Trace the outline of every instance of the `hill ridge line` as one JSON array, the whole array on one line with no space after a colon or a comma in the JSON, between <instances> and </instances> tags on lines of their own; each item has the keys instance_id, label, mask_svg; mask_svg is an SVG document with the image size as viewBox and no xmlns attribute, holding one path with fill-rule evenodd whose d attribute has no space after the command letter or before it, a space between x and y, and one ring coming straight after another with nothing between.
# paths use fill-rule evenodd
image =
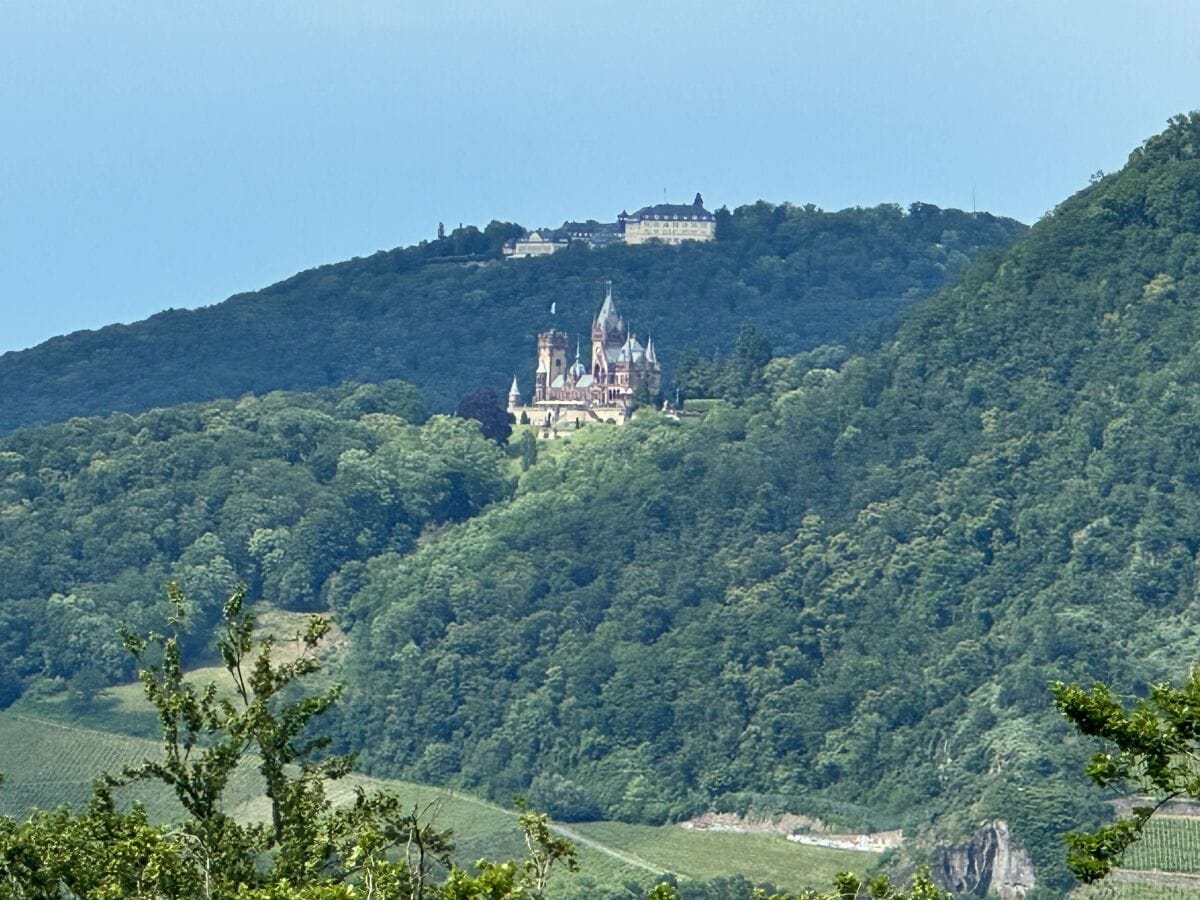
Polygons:
<instances>
[{"instance_id":1,"label":"hill ridge line","mask_svg":"<svg viewBox=\"0 0 1200 900\"><path fill-rule=\"evenodd\" d=\"M0 714L6 715L17 720L48 726L62 730L92 734L98 736L138 741L158 746L157 742L150 738L118 732L102 730L82 725L66 724L53 719L40 717L18 712L5 712Z\"/></svg>"}]
</instances>

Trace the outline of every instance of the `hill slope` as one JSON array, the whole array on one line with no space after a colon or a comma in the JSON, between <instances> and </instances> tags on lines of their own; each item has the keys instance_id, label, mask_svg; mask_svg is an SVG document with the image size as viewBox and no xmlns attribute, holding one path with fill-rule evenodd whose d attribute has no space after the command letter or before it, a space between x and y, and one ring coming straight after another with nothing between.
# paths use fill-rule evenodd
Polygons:
<instances>
[{"instance_id":1,"label":"hill slope","mask_svg":"<svg viewBox=\"0 0 1200 900\"><path fill-rule=\"evenodd\" d=\"M669 872L691 882L735 875L796 890L828 884L837 871L867 871L876 864L876 854L793 844L779 836L693 832L677 828L651 828L599 822L572 828L552 826L577 843L582 870L577 874L561 873L555 877L550 895L557 900L627 896L622 886L637 883L644 890ZM7 778L0 792L0 815L23 816L33 807L51 810L64 802L81 807L89 800L91 783L102 771L113 772L161 754L159 743L122 734L7 712L0 713L0 769ZM453 831L456 863L467 868L483 857L496 859L516 856L522 849L515 813L468 795L429 785L379 780L353 775L330 785L329 796L335 803L350 802L355 788L388 791L402 798L405 805L427 810L426 820ZM261 820L270 816L259 773L249 764L238 769L225 795L227 809L240 819ZM162 785L147 783L118 790L119 800L141 802L154 821L180 821L183 808Z\"/></svg>"},{"instance_id":2,"label":"hill slope","mask_svg":"<svg viewBox=\"0 0 1200 900\"><path fill-rule=\"evenodd\" d=\"M708 353L729 350L739 322L753 318L784 351L793 352L825 342L846 341L860 326L881 321L955 275L980 248L1003 245L1025 228L1015 221L915 204L907 215L894 205L837 212L760 203L721 217L721 241L708 245L616 247L594 253L578 247L546 259L504 262L489 253L508 232L496 222L483 234L470 227L439 241L310 270L255 293L238 295L210 308L167 311L139 323L58 337L32 349L0 355L0 433L25 424L286 389L309 389L345 381L370 382L402 377L418 386L433 409L451 409L459 397L485 383L503 391L516 371L529 391L536 333L550 324L549 307L557 303L556 327L585 335L601 299L604 281L612 278L623 313L642 334L653 334L669 369L686 346Z\"/></svg>"},{"instance_id":3,"label":"hill slope","mask_svg":"<svg viewBox=\"0 0 1200 900\"><path fill-rule=\"evenodd\" d=\"M165 580L178 580L194 603L188 646L211 651L210 628L232 586L243 579L255 594L296 610L336 606L368 557L409 552L425 528L464 518L510 492L506 460L497 445L483 438L475 422L438 416L428 420L414 388L400 381L192 404L132 416L121 414L24 429L0 438L0 709L14 701L31 678L57 685L68 679L73 691L85 695L129 673L130 659L116 632L121 625L147 631L161 626L160 601Z\"/></svg>"},{"instance_id":4,"label":"hill slope","mask_svg":"<svg viewBox=\"0 0 1200 900\"><path fill-rule=\"evenodd\" d=\"M1048 883L1062 885L1058 831L1101 811L1078 773L1085 750L1054 717L1045 687L1048 680L1101 678L1136 687L1174 672L1200 648L1196 560L1200 545L1200 348L1200 115L1191 115L1134 151L1126 167L1066 201L999 258L978 265L951 289L917 307L885 349L831 373L771 364L772 394L738 409L717 409L694 429L651 420L526 472L516 496L400 560L376 560L354 602L351 716L346 731L376 771L461 780L499 796L521 789L556 812L658 821L712 807L787 805L802 811L900 815L908 825L963 833L976 822L1003 815L1036 856Z\"/></svg>"}]
</instances>

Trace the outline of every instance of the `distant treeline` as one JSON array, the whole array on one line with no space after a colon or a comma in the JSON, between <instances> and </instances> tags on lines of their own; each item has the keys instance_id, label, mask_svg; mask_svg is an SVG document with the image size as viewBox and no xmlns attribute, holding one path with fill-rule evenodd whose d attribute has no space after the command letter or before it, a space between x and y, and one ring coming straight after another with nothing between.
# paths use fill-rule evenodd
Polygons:
<instances>
[{"instance_id":1,"label":"distant treeline","mask_svg":"<svg viewBox=\"0 0 1200 900\"><path fill-rule=\"evenodd\" d=\"M444 238L307 271L265 289L198 310L168 310L144 321L55 338L33 349L0 355L0 433L25 424L265 392L402 378L417 386L432 409L450 410L461 396L483 385L504 391L515 373L525 392L531 392L535 335L552 324L585 340L607 279L613 280L620 310L640 335L653 335L669 373L688 347L705 356L730 352L740 323L751 319L780 352L795 352L825 343L846 343L855 331L887 320L914 299L938 289L982 248L1003 246L1025 228L1016 221L916 204L907 211L891 205L837 212L761 202L718 215L718 242L679 246L618 246L593 252L580 244L543 259L504 262L499 247L521 227L508 223L460 227Z\"/></svg>"}]
</instances>

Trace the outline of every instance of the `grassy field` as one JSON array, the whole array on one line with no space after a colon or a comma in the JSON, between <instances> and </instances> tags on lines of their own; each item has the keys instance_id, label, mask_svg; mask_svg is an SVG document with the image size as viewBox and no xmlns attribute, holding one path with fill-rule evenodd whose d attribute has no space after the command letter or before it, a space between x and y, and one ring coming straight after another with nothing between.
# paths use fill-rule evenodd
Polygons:
<instances>
[{"instance_id":1,"label":"grassy field","mask_svg":"<svg viewBox=\"0 0 1200 900\"><path fill-rule=\"evenodd\" d=\"M1149 869L1188 873L1200 873L1200 818L1164 815L1153 818L1147 826L1143 838L1127 850L1122 858L1121 865L1123 869L1144 870Z\"/></svg>"},{"instance_id":2,"label":"grassy field","mask_svg":"<svg viewBox=\"0 0 1200 900\"><path fill-rule=\"evenodd\" d=\"M654 867L702 879L738 874L794 891L807 887L828 887L833 875L841 871L865 872L874 865L877 855L867 852L842 850L797 844L777 835L689 831L676 826L648 826L609 822L597 822L571 826L581 835L637 857Z\"/></svg>"},{"instance_id":3,"label":"grassy field","mask_svg":"<svg viewBox=\"0 0 1200 900\"><path fill-rule=\"evenodd\" d=\"M1132 882L1106 881L1097 885L1081 887L1071 892L1068 900L1193 900L1200 895L1200 885L1166 885Z\"/></svg>"},{"instance_id":4,"label":"grassy field","mask_svg":"<svg viewBox=\"0 0 1200 900\"><path fill-rule=\"evenodd\" d=\"M582 872L560 878L556 896L579 896L631 882L649 886L663 873L673 873L683 879L706 879L734 874L792 889L827 883L840 870L868 871L876 859L872 854L796 845L779 837L745 834L692 832L673 826L655 827L599 822L569 826L562 832L578 842ZM0 813L21 818L33 807L51 808L62 803L85 804L92 780L103 771L113 772L157 753L156 741L94 727L96 721L119 722L130 716L136 722L143 712L133 692L117 689L114 697L84 723L68 721L67 707L27 702L0 714L0 768L6 783L0 790ZM465 866L482 857L505 858L523 855L525 848L516 826L516 813L462 793L420 784L353 776L330 786L329 795L336 802L350 799L356 786L387 789L401 797L406 804L429 810L428 819L440 827L453 829L457 861ZM244 820L264 819L269 813L258 774L250 763L238 771L227 792L228 811ZM181 817L180 807L165 787L142 785L121 789L120 799L141 802L153 818L164 822ZM54 719L31 713L32 709L52 710Z\"/></svg>"},{"instance_id":5,"label":"grassy field","mask_svg":"<svg viewBox=\"0 0 1200 900\"><path fill-rule=\"evenodd\" d=\"M1071 900L1171 900L1200 897L1200 817L1161 815L1150 820L1142 839L1125 852L1120 868L1101 884L1078 889L1071 894ZM1187 875L1197 876L1188 880Z\"/></svg>"},{"instance_id":6,"label":"grassy field","mask_svg":"<svg viewBox=\"0 0 1200 900\"><path fill-rule=\"evenodd\" d=\"M51 808L65 802L77 806L87 802L92 781L101 771L116 772L123 766L156 754L158 746L154 741L31 717L11 710L0 713L0 770L6 777L0 792L0 814L22 818L32 808ZM426 820L453 830L457 862L467 866L482 857L502 858L522 855L525 849L516 825L516 814L466 795L426 785L391 780L385 781L356 775L330 785L329 796L335 803L352 799L356 787L390 790L407 804L427 811ZM250 763L236 773L227 792L227 810L244 821L264 819L270 814L259 775ZM580 860L585 871L599 883L620 884L627 880L648 881L652 874L634 866L626 865L595 849L582 847ZM181 818L182 810L167 788L149 784L120 789L119 799L143 803L151 817L162 822Z\"/></svg>"}]
</instances>

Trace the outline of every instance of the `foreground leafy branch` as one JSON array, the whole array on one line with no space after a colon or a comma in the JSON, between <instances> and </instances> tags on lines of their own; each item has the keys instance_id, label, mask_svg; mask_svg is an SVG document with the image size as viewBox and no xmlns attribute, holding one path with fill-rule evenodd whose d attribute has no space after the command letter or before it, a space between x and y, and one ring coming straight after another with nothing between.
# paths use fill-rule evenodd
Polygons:
<instances>
[{"instance_id":1,"label":"foreground leafy branch","mask_svg":"<svg viewBox=\"0 0 1200 900\"><path fill-rule=\"evenodd\" d=\"M832 891L809 890L796 894L769 894L756 888L747 900L949 900L950 895L936 886L927 868L914 873L906 887L895 885L885 874L866 881L850 873L841 873L834 877ZM663 883L654 887L648 895L648 900L681 900L678 892L668 884Z\"/></svg>"},{"instance_id":2,"label":"foreground leafy branch","mask_svg":"<svg viewBox=\"0 0 1200 900\"><path fill-rule=\"evenodd\" d=\"M1151 686L1147 699L1139 700L1128 709L1113 696L1108 686L1097 682L1089 689L1057 682L1052 685L1055 706L1083 734L1104 740L1115 749L1096 752L1084 770L1088 776L1099 787L1130 793L1149 795L1153 801L1092 832L1077 832L1066 835L1069 868L1080 881L1093 882L1102 879L1118 864L1124 851L1141 837L1152 815L1165 804L1179 797L1200 797L1200 671L1194 671L1179 689L1163 683Z\"/></svg>"}]
</instances>

